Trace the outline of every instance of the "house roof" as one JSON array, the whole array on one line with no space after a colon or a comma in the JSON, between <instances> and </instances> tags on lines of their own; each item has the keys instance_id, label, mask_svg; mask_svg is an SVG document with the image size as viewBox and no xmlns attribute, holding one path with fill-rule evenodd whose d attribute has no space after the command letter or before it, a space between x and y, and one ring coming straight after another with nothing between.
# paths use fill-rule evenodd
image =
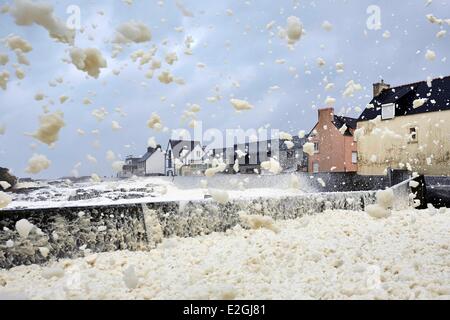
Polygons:
<instances>
[{"instance_id":1,"label":"house roof","mask_svg":"<svg viewBox=\"0 0 450 320\"><path fill-rule=\"evenodd\" d=\"M345 123L346 127L347 125L347 131L346 129L345 135L352 135L352 131L351 133L350 129L356 129L358 119L354 118L347 117L334 115L333 119L333 123L336 127L337 129L341 129Z\"/></svg>"},{"instance_id":2,"label":"house roof","mask_svg":"<svg viewBox=\"0 0 450 320\"><path fill-rule=\"evenodd\" d=\"M156 148L148 147L147 152L137 161L140 162L144 162L148 160L158 149L161 149L161 147L159 144Z\"/></svg>"},{"instance_id":3,"label":"house roof","mask_svg":"<svg viewBox=\"0 0 450 320\"><path fill-rule=\"evenodd\" d=\"M450 110L450 76L439 78L437 78L431 81L431 87L428 86L427 81L423 81L399 86L383 90L378 96L374 97L370 103L375 107L371 108L366 108L360 116L358 121L366 121L374 119L381 114L381 105L393 103L396 105L395 110L395 116L400 116L424 113L429 112L436 112L446 110ZM420 98L424 98L429 99L421 107L413 108L413 101Z\"/></svg>"},{"instance_id":4,"label":"house roof","mask_svg":"<svg viewBox=\"0 0 450 320\"><path fill-rule=\"evenodd\" d=\"M201 143L199 141L179 140L169 140L169 145L171 148L173 152L175 158L178 158L182 159L186 158L197 146L201 147ZM187 150L190 151L182 155L183 150Z\"/></svg>"},{"instance_id":5,"label":"house roof","mask_svg":"<svg viewBox=\"0 0 450 320\"><path fill-rule=\"evenodd\" d=\"M212 149L210 150L215 150L216 154L218 152L223 152L224 149L235 152L234 151L235 146L238 150L244 151L247 144L250 146L251 145L256 145L259 143L265 145L263 144L272 143L276 143L277 140L279 144L279 149L280 151L284 151L288 150L288 149L285 143L286 140L277 139L273 139L271 140L267 140L257 141L245 143L235 144L234 146L230 146L225 148L218 148ZM293 136L293 138L292 142L294 143L294 147L291 149L301 149L304 144L306 143L307 139L306 137L302 138L300 138L297 136ZM252 151L255 148L251 148Z\"/></svg>"},{"instance_id":6,"label":"house roof","mask_svg":"<svg viewBox=\"0 0 450 320\"><path fill-rule=\"evenodd\" d=\"M199 141L180 140L169 140L169 145L170 145L172 149L177 148L183 148L194 149L197 145L201 145Z\"/></svg>"},{"instance_id":7,"label":"house roof","mask_svg":"<svg viewBox=\"0 0 450 320\"><path fill-rule=\"evenodd\" d=\"M302 138L300 138L297 136L293 136L293 140L291 141L295 144L294 145L290 150L298 149L302 149L303 145L307 142L307 138L306 137ZM286 140L280 140L279 143L280 143L279 150L281 151L285 151L289 150L286 144L285 143Z\"/></svg>"}]
</instances>

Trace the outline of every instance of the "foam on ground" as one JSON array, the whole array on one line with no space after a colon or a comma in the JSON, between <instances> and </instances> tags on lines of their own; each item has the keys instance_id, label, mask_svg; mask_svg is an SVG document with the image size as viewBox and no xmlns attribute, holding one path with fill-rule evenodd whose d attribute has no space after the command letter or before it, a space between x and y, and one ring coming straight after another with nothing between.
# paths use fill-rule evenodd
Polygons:
<instances>
[{"instance_id":1,"label":"foam on ground","mask_svg":"<svg viewBox=\"0 0 450 320\"><path fill-rule=\"evenodd\" d=\"M74 260L65 260L42 267L36 265L0 271L0 297L17 296L35 299L220 299L225 298L248 299L450 299L449 261L450 219L448 212L438 214L410 209L403 211L395 211L389 219L377 220L361 212L341 211L331 211L294 220L277 221L278 234L269 229L245 230L239 226L225 233L218 233L192 238L166 238L156 249L149 252L137 252L117 251Z\"/></svg>"}]
</instances>

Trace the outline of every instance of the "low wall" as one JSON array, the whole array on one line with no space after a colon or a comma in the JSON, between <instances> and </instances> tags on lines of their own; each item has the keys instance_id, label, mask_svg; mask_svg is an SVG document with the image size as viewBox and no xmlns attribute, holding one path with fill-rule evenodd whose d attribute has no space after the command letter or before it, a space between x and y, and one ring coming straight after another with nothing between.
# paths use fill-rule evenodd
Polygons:
<instances>
[{"instance_id":1,"label":"low wall","mask_svg":"<svg viewBox=\"0 0 450 320\"><path fill-rule=\"evenodd\" d=\"M278 219L292 219L322 212L327 209L363 210L365 206L375 201L375 192L353 192L351 193L320 193L281 198L258 198L250 200L233 200L225 204L220 204L212 200L166 202L112 206L50 208L37 210L4 210L0 212L0 268L9 268L20 265L41 264L53 259L81 257L93 253L120 250L149 250L166 237L188 237L215 232L222 232L240 223L239 212L254 215L266 215ZM25 219L35 226L26 239L22 238L16 229L16 222Z\"/></svg>"},{"instance_id":2,"label":"low wall","mask_svg":"<svg viewBox=\"0 0 450 320\"><path fill-rule=\"evenodd\" d=\"M339 209L361 211L368 205L376 202L376 191L362 191L358 192L313 193L279 198L258 198L247 200L232 200L224 205L211 200L161 202L141 204L82 207L51 208L34 210L0 210L0 268L11 268L18 265L43 264L54 259L82 257L94 253L122 250L150 250L165 238L174 237L189 237L216 232L224 232L240 223L239 213L269 216L277 220L292 219L323 212L328 209L333 210ZM407 181L393 188L396 196L395 210L409 207L409 182ZM22 238L16 229L16 223L24 218L35 226L26 238Z\"/></svg>"}]
</instances>

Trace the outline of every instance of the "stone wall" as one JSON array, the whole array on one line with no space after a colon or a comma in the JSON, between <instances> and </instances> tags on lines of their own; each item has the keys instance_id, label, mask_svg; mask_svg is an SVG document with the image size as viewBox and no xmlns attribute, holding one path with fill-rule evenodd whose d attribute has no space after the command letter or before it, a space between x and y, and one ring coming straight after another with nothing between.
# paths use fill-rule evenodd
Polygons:
<instances>
[{"instance_id":1,"label":"stone wall","mask_svg":"<svg viewBox=\"0 0 450 320\"><path fill-rule=\"evenodd\" d=\"M191 237L214 232L224 232L240 223L240 214L269 216L277 220L293 219L308 215L319 214L327 210L344 210L363 211L367 205L375 203L376 191L306 193L297 196L232 200L224 205L211 200L161 202L138 204L107 206L53 208L34 210L0 210L0 268L9 268L20 265L43 264L55 259L81 257L95 253L122 250L138 251L152 249L165 238L176 237ZM395 209L407 208L410 204L408 195L411 191L408 180L394 187L396 201ZM33 228L26 238L21 237L16 229L16 223L24 219L33 224Z\"/></svg>"},{"instance_id":2,"label":"stone wall","mask_svg":"<svg viewBox=\"0 0 450 320\"><path fill-rule=\"evenodd\" d=\"M141 205L136 205L53 208L37 210L4 210L0 212L0 268L9 268L19 265L42 264L54 259L79 257L94 253L121 250L149 250L168 236L188 237L215 232L223 232L240 223L239 213L271 216L275 219L292 219L322 212L327 209L363 210L366 205L375 202L375 192L353 192L351 193L321 193L281 198L261 198L249 200L234 200L222 205L212 200L180 202L158 202ZM25 219L35 226L26 239L22 238L16 230L16 222Z\"/></svg>"}]
</instances>

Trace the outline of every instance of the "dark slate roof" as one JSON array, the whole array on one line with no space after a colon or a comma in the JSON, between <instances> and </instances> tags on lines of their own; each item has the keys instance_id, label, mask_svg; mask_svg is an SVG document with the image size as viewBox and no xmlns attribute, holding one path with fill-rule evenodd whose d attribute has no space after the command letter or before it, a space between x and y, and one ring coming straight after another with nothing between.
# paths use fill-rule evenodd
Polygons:
<instances>
[{"instance_id":1,"label":"dark slate roof","mask_svg":"<svg viewBox=\"0 0 450 320\"><path fill-rule=\"evenodd\" d=\"M189 149L193 148L198 145L200 145L200 142L198 141L179 140L178 140L169 140L169 144L171 145L172 149L176 147L178 148L182 148L186 147Z\"/></svg>"},{"instance_id":2,"label":"dark slate roof","mask_svg":"<svg viewBox=\"0 0 450 320\"><path fill-rule=\"evenodd\" d=\"M169 144L174 153L174 156L178 158L179 157L180 157L183 150L189 150L190 152L198 145L202 146L200 145L202 144L198 141L180 140L169 140Z\"/></svg>"},{"instance_id":3,"label":"dark slate roof","mask_svg":"<svg viewBox=\"0 0 450 320\"><path fill-rule=\"evenodd\" d=\"M358 119L354 118L347 117L334 115L333 123L336 127L337 129L341 129L344 124L347 126L347 131L346 129L345 135L352 135L350 129L356 129Z\"/></svg>"},{"instance_id":4,"label":"dark slate roof","mask_svg":"<svg viewBox=\"0 0 450 320\"><path fill-rule=\"evenodd\" d=\"M306 137L302 138L300 138L297 136L293 136L293 138L292 142L294 143L294 147L291 149L290 150L301 149L302 149L303 145L307 142L307 138ZM289 150L286 144L285 143L286 140L279 140L280 143L279 148L280 151L285 151Z\"/></svg>"},{"instance_id":5,"label":"dark slate roof","mask_svg":"<svg viewBox=\"0 0 450 320\"><path fill-rule=\"evenodd\" d=\"M433 79L431 87L428 87L427 82L425 81L394 87L395 88L384 89L377 97L373 98L370 104L374 105L374 108L366 108L360 116L358 121L365 121L374 119L381 114L381 106L385 104L396 103L395 116L400 116L424 113L429 112L436 112L446 110L450 110L450 75L442 78ZM413 109L413 101L419 98L427 98L427 101L423 106Z\"/></svg>"},{"instance_id":6,"label":"dark slate roof","mask_svg":"<svg viewBox=\"0 0 450 320\"><path fill-rule=\"evenodd\" d=\"M278 139L274 139L272 140L263 140L261 141L244 143L236 144L232 146L225 148L228 150L233 150L234 153L234 148L237 148L243 150L247 144L250 145L254 145L258 144L275 143L277 140L279 144L279 150L282 151L287 151L288 149L285 143L286 140ZM307 141L306 135L304 138L300 138L297 136L293 136L293 140L294 146L291 150L298 149L302 149L303 146ZM215 148L217 149L212 149L210 150L215 150L216 154L224 153L223 152L223 148Z\"/></svg>"},{"instance_id":7,"label":"dark slate roof","mask_svg":"<svg viewBox=\"0 0 450 320\"><path fill-rule=\"evenodd\" d=\"M137 161L140 162L144 162L148 160L158 149L161 149L161 146L159 145L158 144L156 148L148 147L147 152Z\"/></svg>"}]
</instances>

